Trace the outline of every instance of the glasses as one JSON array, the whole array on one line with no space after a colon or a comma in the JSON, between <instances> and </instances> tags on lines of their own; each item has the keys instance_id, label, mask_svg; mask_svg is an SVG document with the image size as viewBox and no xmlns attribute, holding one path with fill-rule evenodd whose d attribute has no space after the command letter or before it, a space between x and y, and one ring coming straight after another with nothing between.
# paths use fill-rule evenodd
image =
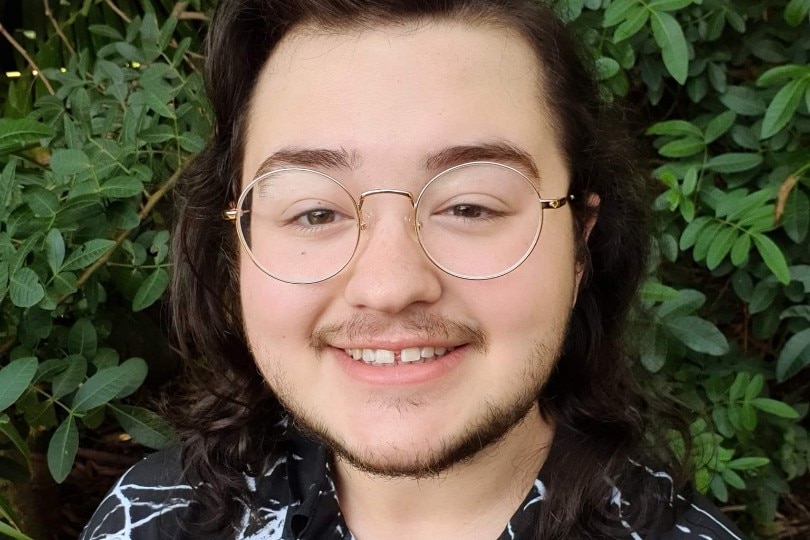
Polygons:
<instances>
[{"instance_id":1,"label":"glasses","mask_svg":"<svg viewBox=\"0 0 810 540\"><path fill-rule=\"evenodd\" d=\"M485 280L500 277L512 271L528 258L537 243L543 223L543 211L564 207L574 196L544 200L527 176L511 166L492 162L471 162L452 167L433 177L415 198L411 192L392 189L377 189L363 192L356 201L343 184L323 172L297 167L281 168L259 175L244 188L234 208L223 212L226 218L235 221L238 236L251 259L264 273L285 283L310 285L334 277L349 264L358 247L362 230L367 229L369 215L362 212L365 201L373 195L388 194L408 197L413 209L411 219L419 245L432 263L447 274L467 280Z\"/></svg>"}]
</instances>

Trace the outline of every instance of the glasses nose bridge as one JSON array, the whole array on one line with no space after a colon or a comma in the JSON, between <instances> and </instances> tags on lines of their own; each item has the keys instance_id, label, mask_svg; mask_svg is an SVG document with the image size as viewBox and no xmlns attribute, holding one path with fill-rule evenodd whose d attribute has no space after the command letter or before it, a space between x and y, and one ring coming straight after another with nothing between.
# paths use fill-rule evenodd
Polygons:
<instances>
[{"instance_id":1,"label":"glasses nose bridge","mask_svg":"<svg viewBox=\"0 0 810 540\"><path fill-rule=\"evenodd\" d=\"M414 195L410 192L405 190L391 189L373 189L361 193L357 205L358 215L360 218L360 226L362 230L366 230L368 226L363 215L363 206L367 198L374 195L387 194L399 195L408 198L411 205L411 215L407 220L412 221L413 214L415 214L416 202Z\"/></svg>"}]
</instances>

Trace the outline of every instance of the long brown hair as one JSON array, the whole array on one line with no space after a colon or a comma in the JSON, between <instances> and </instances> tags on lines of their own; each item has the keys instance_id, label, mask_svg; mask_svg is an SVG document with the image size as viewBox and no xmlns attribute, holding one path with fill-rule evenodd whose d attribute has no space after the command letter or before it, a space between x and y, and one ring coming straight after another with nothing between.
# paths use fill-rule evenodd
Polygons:
<instances>
[{"instance_id":1,"label":"long brown hair","mask_svg":"<svg viewBox=\"0 0 810 540\"><path fill-rule=\"evenodd\" d=\"M178 346L201 382L178 414L184 464L189 475L201 483L196 494L196 527L204 531L225 531L235 518L242 503L250 506L244 474L258 475L280 450L282 408L257 371L242 332L236 265L237 241L232 224L221 219L221 213L239 192L247 110L259 71L283 36L301 23L326 28L353 29L411 21L450 20L502 25L520 33L534 49L544 76L545 95L571 175L574 214L580 231L592 212L582 194L595 193L601 198L598 220L587 241L580 240L579 255L587 270L573 313L563 353L539 399L542 412L561 427L547 462L549 496L540 507L536 537L545 539L604 538L621 529L615 510L607 504L610 489L605 477L638 493L640 501L653 501L635 508L631 524L641 527L657 518L651 508L670 494L654 482L634 481L639 475L627 474L633 459L669 464L676 490L681 487L682 469L662 441L664 425L681 429L676 418L644 396L632 376L625 348L624 329L628 312L645 271L648 248L648 200L643 176L634 169L633 145L619 129L614 110L603 102L590 70L568 30L550 8L531 0L222 0L207 38L206 84L216 120L214 134L205 149L185 171L178 188L180 206L173 237L175 268L171 299Z\"/></svg>"}]
</instances>

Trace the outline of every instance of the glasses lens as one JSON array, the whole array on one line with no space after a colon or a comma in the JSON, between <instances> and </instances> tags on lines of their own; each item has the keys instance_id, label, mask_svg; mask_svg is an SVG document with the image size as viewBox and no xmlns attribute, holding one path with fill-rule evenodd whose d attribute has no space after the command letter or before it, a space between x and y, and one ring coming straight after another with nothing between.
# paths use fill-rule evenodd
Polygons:
<instances>
[{"instance_id":1,"label":"glasses lens","mask_svg":"<svg viewBox=\"0 0 810 540\"><path fill-rule=\"evenodd\" d=\"M260 268L273 277L291 283L312 283L324 280L338 273L351 259L358 241L359 227L353 199L339 183L327 176L313 171L294 169L282 169L260 177L245 191L240 200L239 225L241 234L251 257Z\"/></svg>"},{"instance_id":2,"label":"glasses lens","mask_svg":"<svg viewBox=\"0 0 810 540\"><path fill-rule=\"evenodd\" d=\"M520 173L506 166L494 164L467 164L449 170L433 179L420 194L417 206L417 217L420 241L425 251L434 263L449 273L461 277L477 279L493 278L509 272L525 260L534 248L542 226L542 210L537 191L529 180Z\"/></svg>"}]
</instances>

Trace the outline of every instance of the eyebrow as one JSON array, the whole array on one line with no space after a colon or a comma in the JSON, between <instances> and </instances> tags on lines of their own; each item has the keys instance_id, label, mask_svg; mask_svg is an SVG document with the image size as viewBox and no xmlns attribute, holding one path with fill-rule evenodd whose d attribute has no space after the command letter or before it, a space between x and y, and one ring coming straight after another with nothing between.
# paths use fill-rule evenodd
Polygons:
<instances>
[{"instance_id":1,"label":"eyebrow","mask_svg":"<svg viewBox=\"0 0 810 540\"><path fill-rule=\"evenodd\" d=\"M533 159L527 152L512 144L505 141L494 142L466 145L451 146L431 154L423 159L423 168L428 171L436 173L464 163L479 161L491 161L513 166L529 174L532 178L539 179L539 174Z\"/></svg>"},{"instance_id":2,"label":"eyebrow","mask_svg":"<svg viewBox=\"0 0 810 540\"><path fill-rule=\"evenodd\" d=\"M319 148L301 148L289 147L277 151L264 160L257 170L255 176L261 175L276 169L286 167L305 167L335 169L346 169L350 170L359 167L361 160L355 152L349 152L342 147L338 150Z\"/></svg>"},{"instance_id":3,"label":"eyebrow","mask_svg":"<svg viewBox=\"0 0 810 540\"><path fill-rule=\"evenodd\" d=\"M514 166L538 180L539 174L533 159L527 152L506 141L495 141L474 144L449 146L428 155L420 161L422 168L429 173L437 173L457 165L477 161L492 161ZM274 153L265 159L256 171L256 176L284 167L304 167L351 170L359 167L363 159L355 152L350 152L343 148L336 149L318 148L305 148L287 147Z\"/></svg>"}]
</instances>

